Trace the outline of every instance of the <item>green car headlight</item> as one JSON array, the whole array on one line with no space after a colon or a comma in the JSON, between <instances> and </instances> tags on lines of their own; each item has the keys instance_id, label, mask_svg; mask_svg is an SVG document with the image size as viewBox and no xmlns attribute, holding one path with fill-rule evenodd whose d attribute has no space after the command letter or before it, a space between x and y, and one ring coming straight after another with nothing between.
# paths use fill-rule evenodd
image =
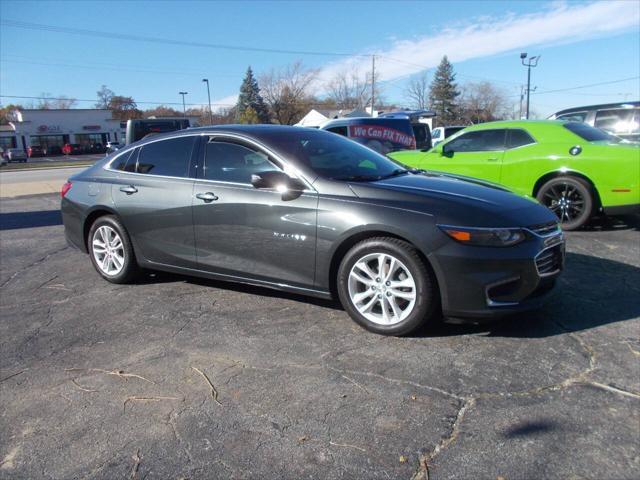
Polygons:
<instances>
[{"instance_id":1,"label":"green car headlight","mask_svg":"<svg viewBox=\"0 0 640 480\"><path fill-rule=\"evenodd\" d=\"M437 225L441 230L451 238L462 244L478 246L495 247L505 247L515 245L521 242L526 238L526 234L522 229L516 228L512 229L508 228L478 228L462 227L443 225Z\"/></svg>"}]
</instances>

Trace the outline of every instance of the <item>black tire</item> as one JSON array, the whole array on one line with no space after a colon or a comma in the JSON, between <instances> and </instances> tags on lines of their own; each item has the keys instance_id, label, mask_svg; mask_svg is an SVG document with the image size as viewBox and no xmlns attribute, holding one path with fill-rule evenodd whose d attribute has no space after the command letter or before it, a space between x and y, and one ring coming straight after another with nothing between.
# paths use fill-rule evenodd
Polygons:
<instances>
[{"instance_id":1,"label":"black tire","mask_svg":"<svg viewBox=\"0 0 640 480\"><path fill-rule=\"evenodd\" d=\"M342 260L338 271L337 286L338 295L343 306L355 322L359 324L368 330L379 334L400 336L408 334L437 319L440 309L439 294L435 278L429 266L424 262L415 248L403 240L387 237L377 237L364 240L358 243L349 250ZM355 306L349 293L349 279L350 273L355 264L367 255L380 253L391 255L404 264L409 271L415 282L415 295L416 299L413 308L406 318L391 325L384 325L371 321L361 314Z\"/></svg>"},{"instance_id":2,"label":"black tire","mask_svg":"<svg viewBox=\"0 0 640 480\"><path fill-rule=\"evenodd\" d=\"M120 284L129 283L136 278L140 270L136 260L133 248L128 233L118 218L112 215L105 215L95 220L90 229L87 240L87 244L90 258L93 265L97 272L106 280L112 283ZM95 257L94 252L93 240L97 230L103 226L107 226L116 231L121 240L124 260L123 266L119 273L111 275L104 272L98 264Z\"/></svg>"},{"instance_id":3,"label":"black tire","mask_svg":"<svg viewBox=\"0 0 640 480\"><path fill-rule=\"evenodd\" d=\"M592 215L594 207L594 196L593 191L589 183L582 179L577 177L567 176L561 176L552 179L543 184L538 191L536 197L539 202L549 208L558 218L561 224L562 229L566 231L570 231L578 229L588 222Z\"/></svg>"}]
</instances>

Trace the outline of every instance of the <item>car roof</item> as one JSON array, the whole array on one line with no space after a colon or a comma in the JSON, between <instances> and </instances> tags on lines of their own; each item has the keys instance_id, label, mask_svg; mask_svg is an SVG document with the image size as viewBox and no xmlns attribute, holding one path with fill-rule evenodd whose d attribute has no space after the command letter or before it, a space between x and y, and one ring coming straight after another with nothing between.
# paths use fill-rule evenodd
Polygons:
<instances>
[{"instance_id":1,"label":"car roof","mask_svg":"<svg viewBox=\"0 0 640 480\"><path fill-rule=\"evenodd\" d=\"M589 105L585 106L573 107L565 109L556 112L551 116L556 116L568 113L585 111L594 110L609 109L628 108L636 108L640 107L640 101L633 101L629 102L622 102L602 104Z\"/></svg>"}]
</instances>

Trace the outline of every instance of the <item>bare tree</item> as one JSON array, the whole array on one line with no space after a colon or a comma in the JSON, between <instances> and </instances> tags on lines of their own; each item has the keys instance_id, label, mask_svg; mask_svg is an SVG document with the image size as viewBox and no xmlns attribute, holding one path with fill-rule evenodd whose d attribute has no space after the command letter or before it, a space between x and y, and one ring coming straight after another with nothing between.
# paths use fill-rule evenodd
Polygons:
<instances>
[{"instance_id":1,"label":"bare tree","mask_svg":"<svg viewBox=\"0 0 640 480\"><path fill-rule=\"evenodd\" d=\"M64 95L61 95L52 101L52 108L59 109L71 109L77 104L77 100L73 98L68 97Z\"/></svg>"},{"instance_id":2,"label":"bare tree","mask_svg":"<svg viewBox=\"0 0 640 480\"><path fill-rule=\"evenodd\" d=\"M96 108L103 109L108 109L112 98L115 95L113 91L109 89L106 85L102 85L101 88L97 93L98 101L95 105Z\"/></svg>"},{"instance_id":3,"label":"bare tree","mask_svg":"<svg viewBox=\"0 0 640 480\"><path fill-rule=\"evenodd\" d=\"M478 83L469 83L463 86L460 104L460 120L470 123L480 123L503 119L510 116L510 105L507 100L506 96L502 90L486 80Z\"/></svg>"},{"instance_id":4,"label":"bare tree","mask_svg":"<svg viewBox=\"0 0 640 480\"><path fill-rule=\"evenodd\" d=\"M305 68L300 60L280 69L273 69L260 77L259 82L261 92L268 106L275 121L280 124L291 125L295 123L306 113L314 99L309 92L318 70Z\"/></svg>"},{"instance_id":5,"label":"bare tree","mask_svg":"<svg viewBox=\"0 0 640 480\"><path fill-rule=\"evenodd\" d=\"M371 74L361 75L356 69L349 71L343 71L337 74L327 84L328 98L334 102L339 109L359 109L364 110L371 101ZM376 91L376 103L381 103L381 96L379 91Z\"/></svg>"},{"instance_id":6,"label":"bare tree","mask_svg":"<svg viewBox=\"0 0 640 480\"><path fill-rule=\"evenodd\" d=\"M420 109L427 109L429 104L429 89L428 74L426 69L419 74L411 79L405 91L405 95L413 108Z\"/></svg>"}]
</instances>

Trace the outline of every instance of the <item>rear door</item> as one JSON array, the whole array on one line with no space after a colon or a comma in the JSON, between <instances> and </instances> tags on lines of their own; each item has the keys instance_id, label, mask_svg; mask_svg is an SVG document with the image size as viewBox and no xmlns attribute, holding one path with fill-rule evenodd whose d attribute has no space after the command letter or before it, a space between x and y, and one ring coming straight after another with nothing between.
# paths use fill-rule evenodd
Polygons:
<instances>
[{"instance_id":1,"label":"rear door","mask_svg":"<svg viewBox=\"0 0 640 480\"><path fill-rule=\"evenodd\" d=\"M426 168L482 179L498 183L500 179L502 163L505 151L506 129L483 130L470 131L438 146L438 148L431 151L426 158Z\"/></svg>"},{"instance_id":2,"label":"rear door","mask_svg":"<svg viewBox=\"0 0 640 480\"><path fill-rule=\"evenodd\" d=\"M112 189L112 196L118 212L136 248L136 253L151 262L189 268L196 268L193 226L192 221L192 198L194 181L191 177L193 159L197 136L191 135L159 140L145 144L135 150L126 158L117 157L111 168L122 171Z\"/></svg>"},{"instance_id":3,"label":"rear door","mask_svg":"<svg viewBox=\"0 0 640 480\"><path fill-rule=\"evenodd\" d=\"M282 169L282 165L268 154L250 143L233 138L218 135L204 138L201 146L200 165L193 196L193 213L197 258L200 269L237 277L249 278L310 288L314 284L316 239L317 193L311 189L292 199L273 189L255 189L250 182L252 173Z\"/></svg>"}]
</instances>

